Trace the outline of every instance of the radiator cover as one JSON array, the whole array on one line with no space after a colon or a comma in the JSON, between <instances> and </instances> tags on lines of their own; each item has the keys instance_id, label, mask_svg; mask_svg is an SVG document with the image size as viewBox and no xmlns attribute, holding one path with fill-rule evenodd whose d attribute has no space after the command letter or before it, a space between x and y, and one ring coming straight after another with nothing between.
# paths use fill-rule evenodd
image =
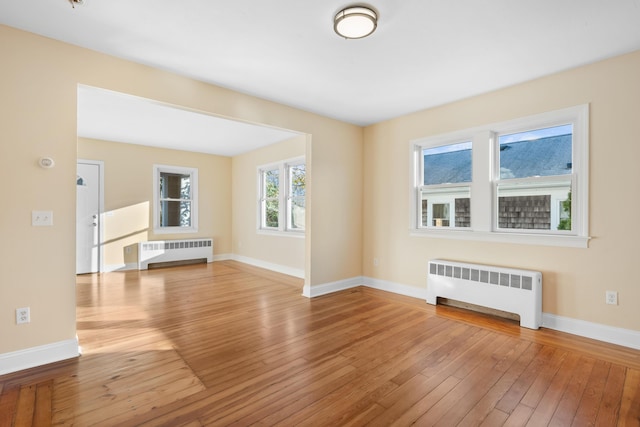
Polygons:
<instances>
[{"instance_id":1,"label":"radiator cover","mask_svg":"<svg viewBox=\"0 0 640 427\"><path fill-rule=\"evenodd\" d=\"M436 305L438 296L520 315L520 326L538 330L542 322L542 272L485 265L463 263L452 261L435 259L428 262L427 293L426 301L430 304Z\"/></svg>"},{"instance_id":2,"label":"radiator cover","mask_svg":"<svg viewBox=\"0 0 640 427\"><path fill-rule=\"evenodd\" d=\"M210 238L194 239L138 242L138 269L143 270L148 269L149 264L153 263L177 261L184 261L188 260L206 258L208 263L213 262L213 240Z\"/></svg>"}]
</instances>

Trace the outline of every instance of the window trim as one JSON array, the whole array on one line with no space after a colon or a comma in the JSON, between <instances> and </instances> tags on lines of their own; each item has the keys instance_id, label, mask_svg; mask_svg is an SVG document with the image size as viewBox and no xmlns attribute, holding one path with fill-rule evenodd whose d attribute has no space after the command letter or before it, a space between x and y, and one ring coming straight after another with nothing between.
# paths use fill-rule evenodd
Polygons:
<instances>
[{"instance_id":1,"label":"window trim","mask_svg":"<svg viewBox=\"0 0 640 427\"><path fill-rule=\"evenodd\" d=\"M410 227L409 236L443 238L461 240L499 242L538 245L587 248L590 238L588 234L589 178L589 104L576 106L491 124L410 141ZM497 190L499 157L499 148L498 135L521 132L531 129L541 129L569 123L573 124L573 138L572 151L573 173L566 176L566 180L572 180L572 230L568 232L528 230L506 230L497 228ZM420 154L422 149L456 143L463 140L472 140L472 180L470 184L471 228L420 228L419 203L419 181L422 165ZM557 181L564 178L552 177Z\"/></svg>"},{"instance_id":2,"label":"window trim","mask_svg":"<svg viewBox=\"0 0 640 427\"><path fill-rule=\"evenodd\" d=\"M290 202L290 176L289 169L291 166L306 165L306 160L304 156L301 156L280 161L258 166L257 171L258 190L257 193L257 233L267 235L276 235L301 238L305 238L306 229L296 229L290 228L289 222ZM263 183L264 172L270 170L279 169L278 219L278 227L267 227L263 226L264 221L263 214L264 190Z\"/></svg>"},{"instance_id":3,"label":"window trim","mask_svg":"<svg viewBox=\"0 0 640 427\"><path fill-rule=\"evenodd\" d=\"M195 168L167 165L153 164L153 226L154 234L173 234L198 233L198 169ZM160 187L159 182L161 173L167 173L188 174L191 178L191 227L170 226L166 227L160 226L160 211L159 206L161 198L160 195Z\"/></svg>"}]
</instances>

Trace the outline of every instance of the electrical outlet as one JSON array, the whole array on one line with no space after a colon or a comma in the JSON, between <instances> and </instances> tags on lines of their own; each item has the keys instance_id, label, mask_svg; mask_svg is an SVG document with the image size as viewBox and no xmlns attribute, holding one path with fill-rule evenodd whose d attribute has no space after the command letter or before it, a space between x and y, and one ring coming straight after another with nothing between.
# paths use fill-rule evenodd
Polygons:
<instances>
[{"instance_id":1,"label":"electrical outlet","mask_svg":"<svg viewBox=\"0 0 640 427\"><path fill-rule=\"evenodd\" d=\"M24 308L20 308L16 309L16 324L22 324L29 323L30 321L30 310L29 306Z\"/></svg>"},{"instance_id":2,"label":"electrical outlet","mask_svg":"<svg viewBox=\"0 0 640 427\"><path fill-rule=\"evenodd\" d=\"M614 305L618 305L618 293L615 291L606 291L606 304Z\"/></svg>"},{"instance_id":3,"label":"electrical outlet","mask_svg":"<svg viewBox=\"0 0 640 427\"><path fill-rule=\"evenodd\" d=\"M380 266L379 265L379 260L378 258L374 258L373 261L373 263L374 267Z\"/></svg>"}]
</instances>

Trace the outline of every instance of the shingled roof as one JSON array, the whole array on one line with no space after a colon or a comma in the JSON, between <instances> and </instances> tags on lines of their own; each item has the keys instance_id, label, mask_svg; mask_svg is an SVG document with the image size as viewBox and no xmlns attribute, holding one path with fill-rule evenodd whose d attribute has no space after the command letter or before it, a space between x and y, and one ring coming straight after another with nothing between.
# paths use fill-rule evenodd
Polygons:
<instances>
[{"instance_id":1,"label":"shingled roof","mask_svg":"<svg viewBox=\"0 0 640 427\"><path fill-rule=\"evenodd\" d=\"M570 174L572 169L572 139L570 134L532 140L501 144L500 151L501 178L519 178L537 176L550 176Z\"/></svg>"},{"instance_id":2,"label":"shingled roof","mask_svg":"<svg viewBox=\"0 0 640 427\"><path fill-rule=\"evenodd\" d=\"M471 155L471 149L462 150L429 155L424 155L424 185L431 185L447 183L454 183L471 182L472 179L471 174L472 169L471 164L472 160Z\"/></svg>"},{"instance_id":3,"label":"shingled roof","mask_svg":"<svg viewBox=\"0 0 640 427\"><path fill-rule=\"evenodd\" d=\"M567 134L531 140L500 144L501 178L519 178L537 176L549 176L570 174L572 169L572 141L571 134ZM471 149L428 155L424 155L424 185L431 185L447 183L471 182Z\"/></svg>"}]
</instances>

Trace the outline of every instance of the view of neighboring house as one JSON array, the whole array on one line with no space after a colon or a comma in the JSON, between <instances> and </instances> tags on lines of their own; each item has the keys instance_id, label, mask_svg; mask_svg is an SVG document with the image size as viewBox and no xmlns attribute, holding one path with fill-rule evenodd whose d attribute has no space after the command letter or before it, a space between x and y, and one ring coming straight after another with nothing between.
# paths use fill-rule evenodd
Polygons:
<instances>
[{"instance_id":1,"label":"view of neighboring house","mask_svg":"<svg viewBox=\"0 0 640 427\"><path fill-rule=\"evenodd\" d=\"M498 229L563 230L571 216L570 198L571 180L562 176L571 174L572 166L572 134L563 134L534 139L528 139L500 142L499 147L500 184L496 188L498 195ZM470 219L470 200L468 187L460 184L469 183L472 178L472 149L470 143L456 144L457 149L445 150L440 147L423 150L424 166L424 183L421 203L423 227L446 227L465 228L472 227ZM540 182L519 180L541 177L558 177L557 180Z\"/></svg>"}]
</instances>

